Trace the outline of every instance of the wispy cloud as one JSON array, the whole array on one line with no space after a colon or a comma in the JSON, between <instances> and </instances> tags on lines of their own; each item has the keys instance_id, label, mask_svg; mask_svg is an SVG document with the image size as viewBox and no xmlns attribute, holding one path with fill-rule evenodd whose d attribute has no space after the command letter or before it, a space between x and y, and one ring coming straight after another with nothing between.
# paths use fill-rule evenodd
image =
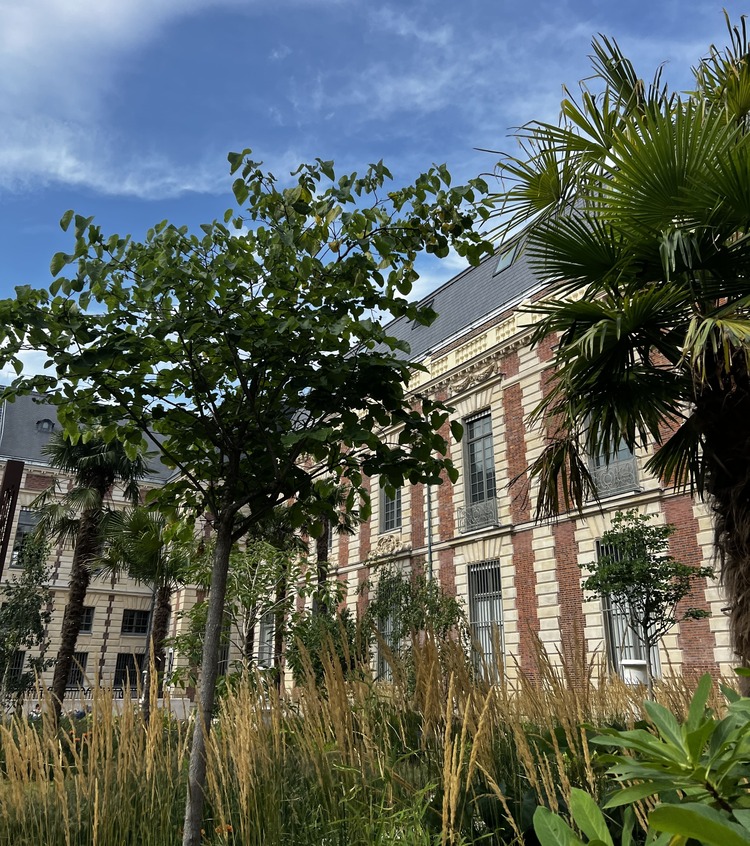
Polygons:
<instances>
[{"instance_id":1,"label":"wispy cloud","mask_svg":"<svg viewBox=\"0 0 750 846\"><path fill-rule=\"evenodd\" d=\"M371 20L375 26L387 33L391 33L403 38L412 39L434 47L446 47L452 41L454 30L453 25L443 24L437 27L413 14L408 16L403 9L396 9L390 6L385 6L371 12Z\"/></svg>"},{"instance_id":2,"label":"wispy cloud","mask_svg":"<svg viewBox=\"0 0 750 846\"><path fill-rule=\"evenodd\" d=\"M290 47L286 45L282 45L278 47L271 50L269 56L272 61L279 61L284 59L291 55L292 51Z\"/></svg>"},{"instance_id":3,"label":"wispy cloud","mask_svg":"<svg viewBox=\"0 0 750 846\"><path fill-rule=\"evenodd\" d=\"M3 129L0 139L0 188L18 190L32 183L36 185L55 182L104 192L143 197L169 196L188 191L214 191L218 185L216 174L199 162L187 168L165 159L122 155L115 138L107 132L102 114L106 94L112 89L121 62L130 50L154 38L173 20L199 11L209 5L233 5L240 0L162 0L155 4L140 0L24 0L26 2L0 5L0 119Z\"/></svg>"}]
</instances>

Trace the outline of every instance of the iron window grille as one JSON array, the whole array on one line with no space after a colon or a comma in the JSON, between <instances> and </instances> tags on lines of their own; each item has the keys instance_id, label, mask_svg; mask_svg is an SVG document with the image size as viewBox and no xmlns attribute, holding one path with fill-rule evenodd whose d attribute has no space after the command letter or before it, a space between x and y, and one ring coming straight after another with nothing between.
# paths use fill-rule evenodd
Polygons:
<instances>
[{"instance_id":1,"label":"iron window grille","mask_svg":"<svg viewBox=\"0 0 750 846\"><path fill-rule=\"evenodd\" d=\"M640 490L638 482L637 462L634 454L625 443L621 442L616 452L610 456L599 454L591 457L590 462L591 475L599 498L604 498L627 492L636 492Z\"/></svg>"},{"instance_id":2,"label":"iron window grille","mask_svg":"<svg viewBox=\"0 0 750 846\"><path fill-rule=\"evenodd\" d=\"M8 682L13 683L17 683L20 679L24 669L25 659L25 651L21 650L17 650L12 653L7 672Z\"/></svg>"},{"instance_id":3,"label":"iron window grille","mask_svg":"<svg viewBox=\"0 0 750 846\"><path fill-rule=\"evenodd\" d=\"M116 664L113 682L114 687L133 690L137 688L140 681L143 670L145 668L147 657L145 653L118 653L116 660Z\"/></svg>"},{"instance_id":4,"label":"iron window grille","mask_svg":"<svg viewBox=\"0 0 750 846\"><path fill-rule=\"evenodd\" d=\"M469 613L475 665L479 671L485 668L492 678L496 677L498 672L498 662L502 659L504 650L502 596L500 559L492 559L469 565L468 572L469 602Z\"/></svg>"},{"instance_id":5,"label":"iron window grille","mask_svg":"<svg viewBox=\"0 0 750 846\"><path fill-rule=\"evenodd\" d=\"M86 668L88 656L88 652L75 652L73 656L73 661L70 668L67 683L68 688L78 689L84 686Z\"/></svg>"}]
</instances>

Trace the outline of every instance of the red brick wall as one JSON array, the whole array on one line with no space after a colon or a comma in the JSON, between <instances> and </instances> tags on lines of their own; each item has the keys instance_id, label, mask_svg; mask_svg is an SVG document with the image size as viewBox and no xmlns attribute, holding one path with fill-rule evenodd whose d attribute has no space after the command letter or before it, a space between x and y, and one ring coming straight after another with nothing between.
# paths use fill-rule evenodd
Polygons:
<instances>
[{"instance_id":1,"label":"red brick wall","mask_svg":"<svg viewBox=\"0 0 750 846\"><path fill-rule=\"evenodd\" d=\"M426 540L425 535L425 487L421 484L417 484L410 487L410 500L411 522L410 528L412 548L416 549L421 548L425 545Z\"/></svg>"},{"instance_id":2,"label":"red brick wall","mask_svg":"<svg viewBox=\"0 0 750 846\"><path fill-rule=\"evenodd\" d=\"M511 485L509 490L511 518L513 524L530 521L530 505L528 493L526 434L522 401L522 390L520 384L516 383L505 388L503 392L503 410L505 425L505 450L509 481ZM507 357L503 364L506 374L514 368L518 369L518 354L514 353Z\"/></svg>"},{"instance_id":3,"label":"red brick wall","mask_svg":"<svg viewBox=\"0 0 750 846\"><path fill-rule=\"evenodd\" d=\"M701 566L703 562L702 552L697 539L699 525L694 515L692 499L685 495L665 499L663 507L666 522L676 525L677 530L670 540L670 553L676 560L691 566ZM701 674L705 672L718 673L718 667L715 658L716 641L707 618L696 620L687 620L679 623L678 646L682 652L683 664L683 675ZM690 595L679 604L678 610L693 607L708 611L709 607L706 597L706 581L703 579L696 582Z\"/></svg>"},{"instance_id":4,"label":"red brick wall","mask_svg":"<svg viewBox=\"0 0 750 846\"><path fill-rule=\"evenodd\" d=\"M50 487L53 481L53 477L48 475L28 472L26 476L25 485L24 484L25 489L32 491L43 491Z\"/></svg>"},{"instance_id":5,"label":"red brick wall","mask_svg":"<svg viewBox=\"0 0 750 846\"><path fill-rule=\"evenodd\" d=\"M371 519L360 525L359 534L359 558L360 562L366 561L370 555L371 547ZM366 492L371 492L371 481L369 477L363 477L362 485Z\"/></svg>"},{"instance_id":6,"label":"red brick wall","mask_svg":"<svg viewBox=\"0 0 750 846\"><path fill-rule=\"evenodd\" d=\"M518 614L519 648L519 662L522 670L532 675L536 673L535 641L540 629L539 619L537 611L536 578L534 567L533 530L528 530L512 535L513 551L514 578L516 589L516 605Z\"/></svg>"},{"instance_id":7,"label":"red brick wall","mask_svg":"<svg viewBox=\"0 0 750 846\"><path fill-rule=\"evenodd\" d=\"M454 550L451 548L439 550L438 556L439 576L441 586L446 594L456 596L456 570Z\"/></svg>"},{"instance_id":8,"label":"red brick wall","mask_svg":"<svg viewBox=\"0 0 750 846\"><path fill-rule=\"evenodd\" d=\"M559 622L561 637L561 651L564 658L574 670L581 663L577 659L583 643L584 624L583 605L584 598L580 585L580 577L581 573L577 558L578 551L575 536L576 523L572 520L566 520L553 526L553 532L559 607Z\"/></svg>"}]
</instances>

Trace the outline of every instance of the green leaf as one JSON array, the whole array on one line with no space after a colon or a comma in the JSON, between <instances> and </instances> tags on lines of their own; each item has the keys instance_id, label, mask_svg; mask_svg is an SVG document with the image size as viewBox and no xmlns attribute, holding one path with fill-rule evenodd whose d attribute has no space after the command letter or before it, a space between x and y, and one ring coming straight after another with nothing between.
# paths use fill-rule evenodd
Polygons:
<instances>
[{"instance_id":1,"label":"green leaf","mask_svg":"<svg viewBox=\"0 0 750 846\"><path fill-rule=\"evenodd\" d=\"M680 805L660 805L649 814L649 825L657 830L697 839L708 846L748 846L747 831L740 826L731 822L717 810L705 805L694 803L688 803Z\"/></svg>"},{"instance_id":2,"label":"green leaf","mask_svg":"<svg viewBox=\"0 0 750 846\"><path fill-rule=\"evenodd\" d=\"M668 709L657 702L646 700L644 703L644 707L652 721L665 741L680 751L685 751L684 741L680 727L675 717Z\"/></svg>"},{"instance_id":3,"label":"green leaf","mask_svg":"<svg viewBox=\"0 0 750 846\"><path fill-rule=\"evenodd\" d=\"M533 822L534 830L542 846L583 846L583 842L579 839L571 827L560 817L543 806L539 806L534 813Z\"/></svg>"},{"instance_id":4,"label":"green leaf","mask_svg":"<svg viewBox=\"0 0 750 846\"><path fill-rule=\"evenodd\" d=\"M64 266L68 263L69 257L65 252L58 252L54 254L50 263L50 271L53 276L57 276Z\"/></svg>"},{"instance_id":5,"label":"green leaf","mask_svg":"<svg viewBox=\"0 0 750 846\"><path fill-rule=\"evenodd\" d=\"M685 724L688 731L691 732L696 730L704 718L706 705L713 684L711 675L707 673L701 677L693 697Z\"/></svg>"},{"instance_id":6,"label":"green leaf","mask_svg":"<svg viewBox=\"0 0 750 846\"><path fill-rule=\"evenodd\" d=\"M661 790L673 788L673 783L672 779L666 779L663 781L649 781L627 787L614 793L610 799L604 805L605 808L613 808L631 804L661 791Z\"/></svg>"},{"instance_id":7,"label":"green leaf","mask_svg":"<svg viewBox=\"0 0 750 846\"><path fill-rule=\"evenodd\" d=\"M73 218L74 214L74 210L68 209L62 216L60 220L60 226L63 231L67 231L68 228Z\"/></svg>"},{"instance_id":8,"label":"green leaf","mask_svg":"<svg viewBox=\"0 0 750 846\"><path fill-rule=\"evenodd\" d=\"M577 788L571 788L570 803L570 811L576 824L590 840L598 839L610 846L614 845L602 812L592 797L586 792Z\"/></svg>"}]
</instances>

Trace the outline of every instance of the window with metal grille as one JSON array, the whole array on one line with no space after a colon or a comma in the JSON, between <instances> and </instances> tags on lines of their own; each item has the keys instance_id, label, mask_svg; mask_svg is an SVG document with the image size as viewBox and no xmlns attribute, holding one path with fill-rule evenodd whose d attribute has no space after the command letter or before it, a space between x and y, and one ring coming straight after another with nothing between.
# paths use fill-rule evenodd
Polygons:
<instances>
[{"instance_id":1,"label":"window with metal grille","mask_svg":"<svg viewBox=\"0 0 750 846\"><path fill-rule=\"evenodd\" d=\"M140 681L142 672L146 664L147 657L145 653L121 653L117 655L115 672L113 681L113 685L116 687L136 689Z\"/></svg>"},{"instance_id":2,"label":"window with metal grille","mask_svg":"<svg viewBox=\"0 0 750 846\"><path fill-rule=\"evenodd\" d=\"M272 667L274 664L274 642L275 628L274 611L267 611L262 615L259 623L258 644L258 664L264 667Z\"/></svg>"},{"instance_id":3,"label":"window with metal grille","mask_svg":"<svg viewBox=\"0 0 750 846\"><path fill-rule=\"evenodd\" d=\"M498 525L498 513L496 493L496 482L493 451L491 418L489 412L465 421L465 463L466 505L457 511L457 524L461 533Z\"/></svg>"},{"instance_id":4,"label":"window with metal grille","mask_svg":"<svg viewBox=\"0 0 750 846\"><path fill-rule=\"evenodd\" d=\"M590 461L591 473L598 497L602 498L622 493L635 491L639 491L637 465L635 455L625 443L621 442L616 452L612 455L605 455L601 453L591 456Z\"/></svg>"},{"instance_id":5,"label":"window with metal grille","mask_svg":"<svg viewBox=\"0 0 750 846\"><path fill-rule=\"evenodd\" d=\"M40 519L40 515L36 511L21 508L19 514L13 548L11 553L10 566L21 566L20 554L24 544L36 527Z\"/></svg>"},{"instance_id":6,"label":"window with metal grille","mask_svg":"<svg viewBox=\"0 0 750 846\"><path fill-rule=\"evenodd\" d=\"M82 610L81 623L79 633L84 634L91 633L93 628L94 610L95 610L93 606L84 606Z\"/></svg>"},{"instance_id":7,"label":"window with metal grille","mask_svg":"<svg viewBox=\"0 0 750 846\"><path fill-rule=\"evenodd\" d=\"M125 609L123 613L123 617L121 629L121 634L130 635L146 635L148 631L150 612L136 609Z\"/></svg>"},{"instance_id":8,"label":"window with metal grille","mask_svg":"<svg viewBox=\"0 0 750 846\"><path fill-rule=\"evenodd\" d=\"M88 653L84 652L75 652L73 656L73 661L69 673L67 683L67 687L76 689L84 686L86 666L87 665Z\"/></svg>"},{"instance_id":9,"label":"window with metal grille","mask_svg":"<svg viewBox=\"0 0 750 846\"><path fill-rule=\"evenodd\" d=\"M378 631L380 638L377 645L377 675L378 679L389 682L393 680L393 671L390 660L399 654L400 643L395 633L395 617L392 613L378 619Z\"/></svg>"},{"instance_id":10,"label":"window with metal grille","mask_svg":"<svg viewBox=\"0 0 750 846\"><path fill-rule=\"evenodd\" d=\"M393 498L389 496L385 489L381 489L381 514L380 529L381 533L392 531L401 527L402 523L401 510L401 488L396 488Z\"/></svg>"},{"instance_id":11,"label":"window with metal grille","mask_svg":"<svg viewBox=\"0 0 750 846\"><path fill-rule=\"evenodd\" d=\"M469 565L468 574L470 627L474 644L475 658L478 667L486 666L491 674L495 676L498 659L502 658L503 645L503 624L500 559L492 559Z\"/></svg>"},{"instance_id":12,"label":"window with metal grille","mask_svg":"<svg viewBox=\"0 0 750 846\"><path fill-rule=\"evenodd\" d=\"M7 676L8 683L15 683L19 681L24 669L25 657L25 651L17 650L12 653L8 667Z\"/></svg>"},{"instance_id":13,"label":"window with metal grille","mask_svg":"<svg viewBox=\"0 0 750 846\"><path fill-rule=\"evenodd\" d=\"M620 675L628 679L641 675L645 672L647 667L645 648L641 640L633 631L629 609L621 604L613 604L609 596L602 596L602 605L606 652L611 668ZM597 557L611 556L620 559L620 553L616 546L597 542ZM654 647L651 656L651 667L655 676L660 676L660 664L658 647Z\"/></svg>"}]
</instances>

